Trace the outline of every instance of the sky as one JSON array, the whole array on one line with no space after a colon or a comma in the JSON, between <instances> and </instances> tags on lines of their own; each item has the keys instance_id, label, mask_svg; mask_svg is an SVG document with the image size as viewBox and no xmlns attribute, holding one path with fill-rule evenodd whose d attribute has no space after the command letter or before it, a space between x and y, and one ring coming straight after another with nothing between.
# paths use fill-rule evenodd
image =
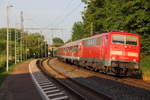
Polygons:
<instances>
[{"instance_id":1,"label":"sky","mask_svg":"<svg viewBox=\"0 0 150 100\"><path fill-rule=\"evenodd\" d=\"M80 1L82 0L0 0L0 28L2 27L6 27L6 7L8 4L13 5L13 7L9 9L10 19L10 26L20 28L20 12L23 11L24 23L24 27L33 28L31 27L40 28L53 28L64 29L62 30L27 30L27 29L24 31L37 32L42 32L48 42L51 43L52 41L50 40L54 37L59 37L63 39L65 41L69 40L71 37L72 31L72 27L75 22L83 20L82 19L82 11L84 10L84 6L86 6Z\"/></svg>"}]
</instances>

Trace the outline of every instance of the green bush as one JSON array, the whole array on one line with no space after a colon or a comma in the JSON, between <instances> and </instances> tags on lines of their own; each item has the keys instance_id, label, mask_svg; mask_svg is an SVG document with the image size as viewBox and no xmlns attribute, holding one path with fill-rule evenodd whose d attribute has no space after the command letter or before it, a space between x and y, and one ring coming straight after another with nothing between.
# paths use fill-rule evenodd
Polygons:
<instances>
[{"instance_id":1,"label":"green bush","mask_svg":"<svg viewBox=\"0 0 150 100\"><path fill-rule=\"evenodd\" d=\"M4 67L0 67L0 87L1 85L4 80L9 74L9 73L13 71L14 68L20 64L20 63L17 64L16 65L14 64L15 65L10 65L9 68L9 72L6 72L6 68ZM21 63L23 63L22 61Z\"/></svg>"},{"instance_id":2,"label":"green bush","mask_svg":"<svg viewBox=\"0 0 150 100\"><path fill-rule=\"evenodd\" d=\"M140 64L143 74L144 77L150 77L150 56L146 56L141 58L141 63Z\"/></svg>"}]
</instances>

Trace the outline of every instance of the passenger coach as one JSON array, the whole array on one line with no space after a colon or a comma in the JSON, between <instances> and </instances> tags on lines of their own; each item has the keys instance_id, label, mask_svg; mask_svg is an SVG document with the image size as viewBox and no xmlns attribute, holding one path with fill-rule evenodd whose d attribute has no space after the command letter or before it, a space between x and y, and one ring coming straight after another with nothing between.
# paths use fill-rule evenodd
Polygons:
<instances>
[{"instance_id":1,"label":"passenger coach","mask_svg":"<svg viewBox=\"0 0 150 100\"><path fill-rule=\"evenodd\" d=\"M57 56L63 60L63 61L73 63L77 65L78 65L92 69L101 71L107 73L111 73L119 75L126 75L124 76L131 75L140 75L141 73L139 64L140 60L140 36L136 34L124 32L108 32L110 33L106 33L100 34L86 38L73 42L66 44L63 46L59 47L57 52Z\"/></svg>"}]
</instances>

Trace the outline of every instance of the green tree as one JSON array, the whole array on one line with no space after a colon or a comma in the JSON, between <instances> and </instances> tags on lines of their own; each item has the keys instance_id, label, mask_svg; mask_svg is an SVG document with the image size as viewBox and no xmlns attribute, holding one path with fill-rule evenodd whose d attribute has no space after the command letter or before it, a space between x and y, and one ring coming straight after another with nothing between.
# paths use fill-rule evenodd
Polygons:
<instances>
[{"instance_id":1,"label":"green tree","mask_svg":"<svg viewBox=\"0 0 150 100\"><path fill-rule=\"evenodd\" d=\"M64 43L64 41L60 38L56 37L52 39L52 40L53 43L51 44L56 45L63 45Z\"/></svg>"},{"instance_id":2,"label":"green tree","mask_svg":"<svg viewBox=\"0 0 150 100\"><path fill-rule=\"evenodd\" d=\"M72 40L77 40L85 37L90 36L91 28L91 24L93 24L93 28L94 32L98 32L100 33L104 32L120 30L121 31L129 32L141 35L141 49L142 53L150 55L150 49L148 45L150 45L148 41L149 40L150 40L149 34L150 36L150 1L148 0L81 0L86 4L85 8L86 8L84 12L83 10L83 15L82 17L83 21L81 22L76 22L74 25L72 33Z\"/></svg>"},{"instance_id":3,"label":"green tree","mask_svg":"<svg viewBox=\"0 0 150 100\"><path fill-rule=\"evenodd\" d=\"M86 33L84 29L84 26L82 22L77 22L75 23L74 24L73 29L72 34L73 32L72 37L72 41L74 41L80 39L87 36L85 36L86 34L84 33Z\"/></svg>"},{"instance_id":4,"label":"green tree","mask_svg":"<svg viewBox=\"0 0 150 100\"><path fill-rule=\"evenodd\" d=\"M44 36L43 36L38 33L29 34L25 32L24 31L23 35L21 39L21 30L12 28L10 28L9 31L9 37L12 37L10 38L9 39L9 59L10 57L9 62L10 64L14 63L15 55L15 32L17 37L16 39L17 39L16 45L17 49L17 59L20 59L21 46L20 48L21 41L22 39L22 47L23 57L24 55L23 59L25 59L25 56L28 55L28 58L37 57L41 57L41 55L45 55L45 47L48 48L47 44L44 40ZM6 42L7 38L7 29L5 28L1 28L0 31L0 70L4 68L6 63L6 46L7 40Z\"/></svg>"},{"instance_id":5,"label":"green tree","mask_svg":"<svg viewBox=\"0 0 150 100\"><path fill-rule=\"evenodd\" d=\"M28 49L27 48L28 52L28 56L31 57L41 57L42 55L42 58L45 54L45 44L47 49L47 44L44 40L44 36L43 36L38 33L34 33L34 34L27 35L26 39L27 37L27 43L28 47L27 45Z\"/></svg>"}]
</instances>

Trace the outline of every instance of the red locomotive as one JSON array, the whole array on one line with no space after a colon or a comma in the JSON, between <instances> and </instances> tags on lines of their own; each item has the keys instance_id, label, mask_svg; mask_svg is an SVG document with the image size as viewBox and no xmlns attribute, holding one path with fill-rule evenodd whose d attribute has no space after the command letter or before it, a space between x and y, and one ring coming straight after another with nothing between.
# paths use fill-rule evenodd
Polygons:
<instances>
[{"instance_id":1,"label":"red locomotive","mask_svg":"<svg viewBox=\"0 0 150 100\"><path fill-rule=\"evenodd\" d=\"M139 63L140 61L140 36L136 34L124 32L107 32L109 33L104 33L96 35L86 38L73 42L66 44L65 45L58 48L57 52L57 56L63 60L63 61L68 62L85 67L90 68L91 68L96 71L98 71L97 70L102 72L109 73L117 75L125 76L132 75L141 74Z\"/></svg>"}]
</instances>

